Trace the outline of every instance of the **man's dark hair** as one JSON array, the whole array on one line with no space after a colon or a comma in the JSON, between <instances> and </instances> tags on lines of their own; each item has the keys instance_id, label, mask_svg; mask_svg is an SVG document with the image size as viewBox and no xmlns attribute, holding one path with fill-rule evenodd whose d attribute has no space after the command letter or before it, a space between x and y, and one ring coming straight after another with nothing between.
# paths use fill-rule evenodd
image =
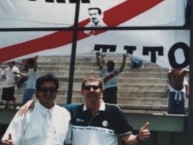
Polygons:
<instances>
[{"instance_id":1,"label":"man's dark hair","mask_svg":"<svg viewBox=\"0 0 193 145\"><path fill-rule=\"evenodd\" d=\"M101 9L97 7L92 7L87 9L89 10L87 11L94 10L98 10L98 12L101 16L102 12Z\"/></svg>"},{"instance_id":2,"label":"man's dark hair","mask_svg":"<svg viewBox=\"0 0 193 145\"><path fill-rule=\"evenodd\" d=\"M113 66L114 68L115 64L114 61L109 60L107 63L107 66Z\"/></svg>"},{"instance_id":3,"label":"man's dark hair","mask_svg":"<svg viewBox=\"0 0 193 145\"><path fill-rule=\"evenodd\" d=\"M15 61L12 61L8 62L8 64L14 64L15 66Z\"/></svg>"},{"instance_id":4,"label":"man's dark hair","mask_svg":"<svg viewBox=\"0 0 193 145\"><path fill-rule=\"evenodd\" d=\"M55 76L52 74L47 74L42 76L41 76L37 79L36 84L36 90L39 90L41 86L44 82L53 82L58 90L59 86L59 79Z\"/></svg>"},{"instance_id":5,"label":"man's dark hair","mask_svg":"<svg viewBox=\"0 0 193 145\"><path fill-rule=\"evenodd\" d=\"M30 59L28 59L27 62L29 65L34 65L35 64L35 60L32 58Z\"/></svg>"}]
</instances>

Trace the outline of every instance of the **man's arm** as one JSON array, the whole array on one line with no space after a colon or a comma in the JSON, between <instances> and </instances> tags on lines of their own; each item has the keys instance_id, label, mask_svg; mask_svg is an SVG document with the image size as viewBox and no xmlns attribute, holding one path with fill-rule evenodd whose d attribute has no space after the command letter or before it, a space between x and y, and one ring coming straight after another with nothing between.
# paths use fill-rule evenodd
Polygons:
<instances>
[{"instance_id":1,"label":"man's arm","mask_svg":"<svg viewBox=\"0 0 193 145\"><path fill-rule=\"evenodd\" d=\"M99 69L100 71L103 67L103 65L101 63L101 59L102 59L104 58L100 56L100 52L96 52L96 58L98 67L99 65ZM103 59L102 61L104 61Z\"/></svg>"},{"instance_id":2,"label":"man's arm","mask_svg":"<svg viewBox=\"0 0 193 145\"><path fill-rule=\"evenodd\" d=\"M20 144L20 142L23 136L24 132L25 129L27 124L26 120L26 116L19 116L18 112L17 112L11 121L6 131L5 132L5 133L2 138L2 141L3 145L11 145L15 144L16 145Z\"/></svg>"},{"instance_id":3,"label":"man's arm","mask_svg":"<svg viewBox=\"0 0 193 145\"><path fill-rule=\"evenodd\" d=\"M120 68L121 72L122 72L125 66L126 62L127 54L123 54L123 57L122 64Z\"/></svg>"},{"instance_id":4,"label":"man's arm","mask_svg":"<svg viewBox=\"0 0 193 145\"><path fill-rule=\"evenodd\" d=\"M24 105L20 107L18 111L18 115L23 116L25 116L29 110L33 110L35 106L35 101L33 100L29 100L29 101L24 104Z\"/></svg>"},{"instance_id":5,"label":"man's arm","mask_svg":"<svg viewBox=\"0 0 193 145\"><path fill-rule=\"evenodd\" d=\"M38 68L37 62L38 56L35 56L34 61L34 70L36 73L37 70L37 66Z\"/></svg>"},{"instance_id":6,"label":"man's arm","mask_svg":"<svg viewBox=\"0 0 193 145\"><path fill-rule=\"evenodd\" d=\"M189 97L189 84L185 84L185 95L188 99Z\"/></svg>"},{"instance_id":7,"label":"man's arm","mask_svg":"<svg viewBox=\"0 0 193 145\"><path fill-rule=\"evenodd\" d=\"M0 80L4 80L5 79L5 75L3 69L0 68Z\"/></svg>"},{"instance_id":8,"label":"man's arm","mask_svg":"<svg viewBox=\"0 0 193 145\"><path fill-rule=\"evenodd\" d=\"M186 74L189 74L189 69L185 68L184 70L183 68L183 72L186 76Z\"/></svg>"},{"instance_id":9,"label":"man's arm","mask_svg":"<svg viewBox=\"0 0 193 145\"><path fill-rule=\"evenodd\" d=\"M14 74L19 75L23 77L27 77L27 74L26 73L14 72Z\"/></svg>"},{"instance_id":10,"label":"man's arm","mask_svg":"<svg viewBox=\"0 0 193 145\"><path fill-rule=\"evenodd\" d=\"M125 144L130 145L138 145L136 144L144 142L148 140L149 140L150 136L149 126L149 122L146 122L145 125L140 128L138 135L134 135L132 134L125 136L122 138L125 143Z\"/></svg>"}]
</instances>

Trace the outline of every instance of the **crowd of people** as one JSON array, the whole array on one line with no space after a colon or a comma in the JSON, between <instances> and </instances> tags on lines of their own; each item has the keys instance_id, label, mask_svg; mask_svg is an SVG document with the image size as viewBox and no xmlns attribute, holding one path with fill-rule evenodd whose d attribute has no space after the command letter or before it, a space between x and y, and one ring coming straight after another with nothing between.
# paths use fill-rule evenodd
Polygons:
<instances>
[{"instance_id":1,"label":"crowd of people","mask_svg":"<svg viewBox=\"0 0 193 145\"><path fill-rule=\"evenodd\" d=\"M90 76L85 78L82 82L80 92L85 103L75 104L70 104L62 106L57 105L56 100L59 88L59 79L52 74L48 74L38 77L37 72L37 61L38 57L31 58L23 60L23 68L22 72L15 64L15 61L8 62L5 69L0 68L0 77L4 82L2 89L1 99L5 102L5 109L9 108L10 102L13 102L13 108L16 108L15 87L20 88L25 81L26 83L22 102L23 106L19 109L10 123L6 131L1 140L3 145L86 145L90 145L94 143L94 145L118 145L118 139L121 138L125 145L136 145L148 141L151 135L149 127L150 125L148 121L141 125L137 133L135 134L132 126L129 122L120 108L117 104L118 94L118 77L124 70L127 58L127 54L123 54L121 66L115 68L115 63L112 59L105 62L104 57L98 51L96 54L96 61L99 68L99 76ZM185 68L177 68L168 70L168 114L186 114L185 107L185 98L189 98L189 84L186 78L189 73L189 70ZM84 27L106 27L108 26L103 19L103 13L101 9L97 7L92 7L88 9L90 21ZM187 0L186 19L185 26L190 26L190 18L191 1ZM132 67L137 68L143 66L143 61L136 57L131 57ZM90 29L84 31L85 34L90 35L98 35L97 29L89 30ZM33 96L35 96L37 100L32 100Z\"/></svg>"},{"instance_id":2,"label":"crowd of people","mask_svg":"<svg viewBox=\"0 0 193 145\"><path fill-rule=\"evenodd\" d=\"M96 54L96 62L99 67L99 76L90 76L85 78L82 82L81 89L81 93L84 100L82 104L69 104L62 107L58 106L55 101L58 93L59 85L59 79L55 76L51 74L47 74L39 77L37 75L37 61L38 57L29 59L26 61L28 65L27 72L21 73L18 67L16 67L14 61L8 63L7 69L0 69L1 77L4 78L4 84L2 94L2 100L6 101L5 108L8 108L9 102L12 100L15 106L15 100L14 91L17 83L20 77L27 77L26 86L23 98L23 106L18 111L10 123L2 139L2 145L30 145L35 143L37 145L47 144L54 145L54 144L61 145L76 145L80 144L89 145L94 142L98 145L104 144L107 145L117 145L119 136L125 144L134 145L147 141L150 137L149 122L144 122L144 125L139 129L138 134L134 134L132 125L130 124L117 104L118 77L124 69L126 62L127 54L123 54L122 62L120 67L115 68L115 62L110 60L106 62L103 57L106 57L98 52ZM168 114L185 114L185 97L189 97L189 85L185 78L190 71L187 69L171 69L168 73L168 83L169 87L168 98ZM37 98L37 102L32 100L33 94Z\"/></svg>"},{"instance_id":3,"label":"crowd of people","mask_svg":"<svg viewBox=\"0 0 193 145\"><path fill-rule=\"evenodd\" d=\"M7 67L3 70L1 67L0 72L0 79L5 81L2 87L2 93L1 98L5 103L5 108L9 108L10 103L12 100L14 108L16 108L16 102L15 104L16 99L14 94L16 86L20 88L24 82L26 82L25 89L23 96L22 104L25 104L29 100L31 100L35 93L35 84L37 77L37 62L38 56L23 60L22 63L23 67L21 71L19 69L15 64L15 62L13 61L7 63ZM185 98L188 98L189 94L189 84L186 78L188 76L189 70L186 68L182 68L178 69L173 69L169 70L168 75L168 114L185 114ZM122 64L118 67L115 67L115 62L112 60L105 61L105 55L100 53L101 52L96 52L96 62L99 68L99 76L103 79L104 85L103 95L103 99L105 103L117 104L117 100L118 98L117 94L118 90L118 77L124 70L128 54L123 54ZM134 68L131 59L131 67ZM129 57L133 59L133 56Z\"/></svg>"}]
</instances>

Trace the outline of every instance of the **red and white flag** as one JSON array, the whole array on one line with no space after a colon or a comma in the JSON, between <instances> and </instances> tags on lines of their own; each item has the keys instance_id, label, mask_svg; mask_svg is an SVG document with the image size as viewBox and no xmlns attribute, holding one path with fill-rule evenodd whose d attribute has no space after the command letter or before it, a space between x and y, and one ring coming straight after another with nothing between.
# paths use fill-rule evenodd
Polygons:
<instances>
[{"instance_id":1,"label":"red and white flag","mask_svg":"<svg viewBox=\"0 0 193 145\"><path fill-rule=\"evenodd\" d=\"M111 27L130 26L182 26L185 22L185 14L186 0L132 0L104 0L92 0L81 0L79 16L79 26L84 26L89 23L88 8L93 7L98 7L102 9L104 17L103 19L106 24ZM156 57L156 62L162 66L167 67L172 67L168 59L163 59L163 57L168 58L168 53L173 45L180 43L182 43L189 47L190 32L177 30L167 31L145 30L147 31L127 31L99 30L96 35L89 35L79 30L78 36L77 51L77 55L84 53L92 52L98 45L115 45L116 49L112 52L117 53L125 53L124 47L132 46L137 47L133 54L151 62L152 58L143 54L144 49L148 47L164 47L164 54L161 58ZM0 0L0 28L26 28L69 27L73 26L75 14L75 3L66 0L62 1L50 0ZM0 37L0 62L3 62L14 59L18 59L35 55L71 55L72 37L72 31L13 31L2 31ZM186 58L180 57L180 60L176 60L179 64L184 62ZM175 52L183 52L184 49L178 48ZM180 53L175 53L175 58L179 58Z\"/></svg>"}]
</instances>

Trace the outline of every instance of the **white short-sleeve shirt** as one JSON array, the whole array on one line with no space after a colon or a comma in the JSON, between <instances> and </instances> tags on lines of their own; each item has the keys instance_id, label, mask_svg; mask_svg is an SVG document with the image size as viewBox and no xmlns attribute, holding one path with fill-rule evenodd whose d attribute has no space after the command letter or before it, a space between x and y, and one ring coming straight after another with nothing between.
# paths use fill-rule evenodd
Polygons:
<instances>
[{"instance_id":1,"label":"white short-sleeve shirt","mask_svg":"<svg viewBox=\"0 0 193 145\"><path fill-rule=\"evenodd\" d=\"M35 107L32 111L28 111L27 114L22 116L17 113L14 117L4 135L2 139L3 140L7 139L8 138L8 134L11 133L12 137L13 144L16 145L63 145L65 141L67 144L71 143L70 135L70 120L71 118L69 112L64 108L57 105L50 109L48 109L44 107L38 102L36 102ZM46 117L47 112L51 114L49 118ZM49 125L45 122L50 122L50 125Z\"/></svg>"}]
</instances>

